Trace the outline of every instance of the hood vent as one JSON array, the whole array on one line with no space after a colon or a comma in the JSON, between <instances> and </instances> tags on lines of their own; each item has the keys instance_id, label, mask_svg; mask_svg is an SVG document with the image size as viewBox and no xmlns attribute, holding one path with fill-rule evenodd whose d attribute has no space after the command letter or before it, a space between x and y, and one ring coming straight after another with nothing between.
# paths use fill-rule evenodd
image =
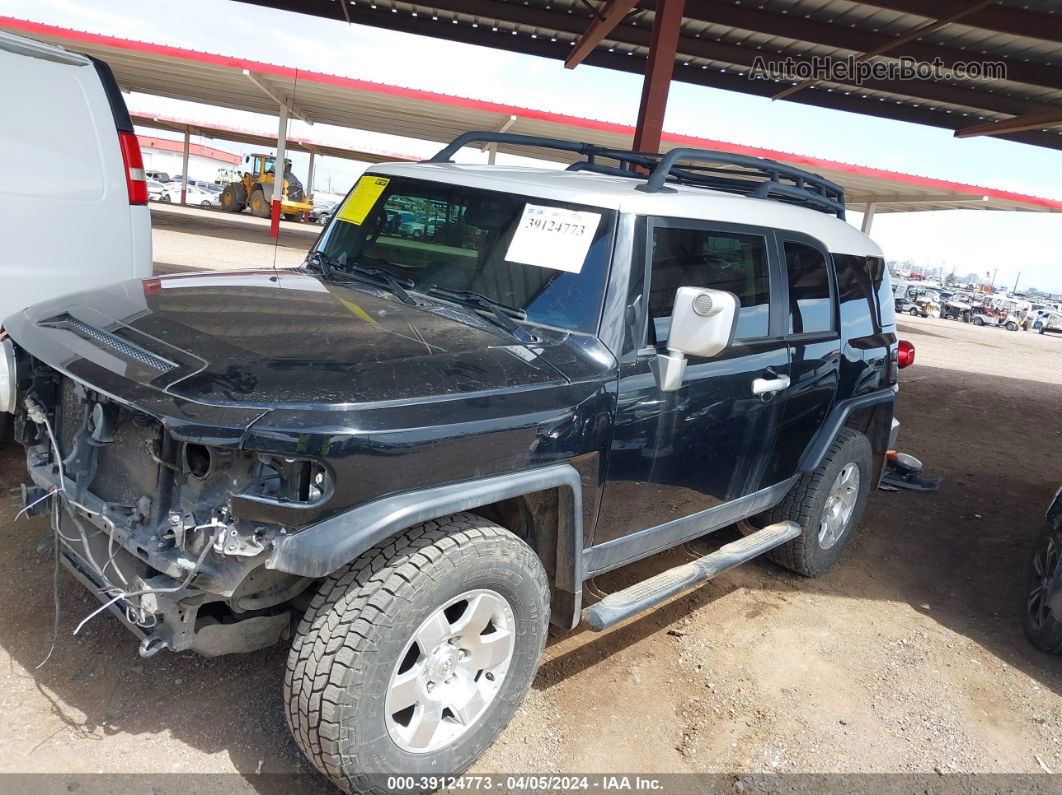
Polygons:
<instances>
[{"instance_id":1,"label":"hood vent","mask_svg":"<svg viewBox=\"0 0 1062 795\"><path fill-rule=\"evenodd\" d=\"M130 360L161 373L165 373L177 368L177 364L161 357L112 333L86 323L68 314L64 314L41 322L37 325L67 330L102 347L109 349L126 360Z\"/></svg>"}]
</instances>

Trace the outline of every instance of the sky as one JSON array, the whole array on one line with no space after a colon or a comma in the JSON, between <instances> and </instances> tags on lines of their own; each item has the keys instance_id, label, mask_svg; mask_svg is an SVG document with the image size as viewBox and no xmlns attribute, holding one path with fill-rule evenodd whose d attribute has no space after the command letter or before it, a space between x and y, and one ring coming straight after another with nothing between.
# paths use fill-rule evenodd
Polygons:
<instances>
[{"instance_id":1,"label":"sky","mask_svg":"<svg viewBox=\"0 0 1062 795\"><path fill-rule=\"evenodd\" d=\"M585 66L568 71L557 61L283 12L225 0L4 0L0 13L74 29L228 55L425 90L627 124L635 122L641 85L638 75ZM670 131L1053 198L1062 200L1062 152L990 138L954 139L950 131L673 82L664 127ZM889 259L954 270L959 275L998 271L997 284L1029 286L1062 292L1062 214L951 210L931 212L877 214L871 233ZM131 110L273 132L277 122L267 116L133 93L126 98ZM346 146L423 157L438 148L434 144L293 121L289 134ZM318 168L317 188L343 192L364 166L326 157ZM242 154L247 148L218 141L199 141ZM293 162L297 172L306 168L297 153ZM851 211L848 220L858 226L862 216Z\"/></svg>"}]
</instances>

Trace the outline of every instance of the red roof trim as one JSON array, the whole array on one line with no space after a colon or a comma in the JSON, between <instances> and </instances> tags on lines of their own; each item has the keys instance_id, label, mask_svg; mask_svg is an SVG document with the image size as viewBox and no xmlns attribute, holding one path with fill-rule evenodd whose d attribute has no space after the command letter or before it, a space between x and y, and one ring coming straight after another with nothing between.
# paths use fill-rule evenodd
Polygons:
<instances>
[{"instance_id":1,"label":"red roof trim","mask_svg":"<svg viewBox=\"0 0 1062 795\"><path fill-rule=\"evenodd\" d=\"M513 115L582 128L633 136L634 130L631 126L506 105L427 91L383 84L233 57L73 30L0 15L1 26L27 33L61 37L71 41L88 43L235 69L247 69L275 76L338 86L369 92L507 115ZM721 141L665 132L662 137L667 142L758 156L809 167L831 169L854 175L884 180L903 185L979 194L999 199L1033 204L1062 212L1062 201L1001 190L937 179Z\"/></svg>"},{"instance_id":2,"label":"red roof trim","mask_svg":"<svg viewBox=\"0 0 1062 795\"><path fill-rule=\"evenodd\" d=\"M195 155L234 165L241 162L240 156L222 150L196 143L189 143L189 155ZM154 136L138 135L138 139L142 149L152 149L173 152L183 152L183 142Z\"/></svg>"}]
</instances>

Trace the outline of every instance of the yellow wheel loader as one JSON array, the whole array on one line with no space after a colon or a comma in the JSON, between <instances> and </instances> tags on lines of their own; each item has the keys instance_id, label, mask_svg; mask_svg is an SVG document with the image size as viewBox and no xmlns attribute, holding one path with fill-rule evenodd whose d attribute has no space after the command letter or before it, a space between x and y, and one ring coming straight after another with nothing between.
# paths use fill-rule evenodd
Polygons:
<instances>
[{"instance_id":1,"label":"yellow wheel loader","mask_svg":"<svg viewBox=\"0 0 1062 795\"><path fill-rule=\"evenodd\" d=\"M222 209L228 212L240 212L249 207L252 214L264 218L270 217L275 177L275 158L271 155L256 153L244 157L244 170L241 178L225 185L220 198ZM285 167L281 213L286 220L299 221L314 205L306 196L302 184L291 171L291 160L285 160Z\"/></svg>"}]
</instances>

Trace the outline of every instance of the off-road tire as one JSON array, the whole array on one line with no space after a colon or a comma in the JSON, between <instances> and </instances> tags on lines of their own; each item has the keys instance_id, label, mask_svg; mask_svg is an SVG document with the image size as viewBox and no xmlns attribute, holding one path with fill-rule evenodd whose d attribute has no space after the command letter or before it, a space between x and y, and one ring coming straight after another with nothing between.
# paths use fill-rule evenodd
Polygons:
<instances>
[{"instance_id":1,"label":"off-road tire","mask_svg":"<svg viewBox=\"0 0 1062 795\"><path fill-rule=\"evenodd\" d=\"M1035 570L1035 559L1041 555L1041 562L1053 546L1053 556L1062 555L1062 530L1048 527L1039 536L1027 563L1023 604L1023 630L1030 643L1042 651L1054 654L1062 654L1062 616L1049 611L1040 627L1035 627L1030 609L1030 595L1035 587L1041 582L1041 576Z\"/></svg>"},{"instance_id":2,"label":"off-road tire","mask_svg":"<svg viewBox=\"0 0 1062 795\"><path fill-rule=\"evenodd\" d=\"M269 218L271 214L271 207L270 202L266 200L264 192L260 187L252 191L249 202L250 211L254 216L262 218Z\"/></svg>"},{"instance_id":3,"label":"off-road tire","mask_svg":"<svg viewBox=\"0 0 1062 795\"><path fill-rule=\"evenodd\" d=\"M223 211L235 213L242 212L246 206L246 192L242 185L235 183L230 183L224 187L220 196L220 203Z\"/></svg>"},{"instance_id":4,"label":"off-road tire","mask_svg":"<svg viewBox=\"0 0 1062 795\"><path fill-rule=\"evenodd\" d=\"M532 549L515 535L477 515L464 512L422 524L376 546L325 580L299 624L288 659L284 685L287 720L297 744L320 771L346 792L385 792L388 776L426 774L437 776L460 774L483 753L507 725L526 694L536 672L546 636L549 619L549 589L543 566ZM462 736L439 751L417 754L402 750L389 736L385 723L384 697L399 657L423 620L449 599L476 588L491 589L504 597L515 615L515 643L511 663L500 689L486 710Z\"/></svg>"},{"instance_id":5,"label":"off-road tire","mask_svg":"<svg viewBox=\"0 0 1062 795\"><path fill-rule=\"evenodd\" d=\"M797 522L804 530L801 535L769 552L768 557L776 563L796 573L809 577L815 577L824 573L838 561L846 547L855 535L867 501L873 472L872 449L866 437L851 429L843 428L827 451L821 464L815 471L803 474L779 505L762 515L757 522L760 526L788 520ZM831 488L843 468L850 463L855 463L859 469L860 479L857 499L852 513L844 530L833 546L823 550L819 543L819 528L826 502Z\"/></svg>"}]
</instances>

